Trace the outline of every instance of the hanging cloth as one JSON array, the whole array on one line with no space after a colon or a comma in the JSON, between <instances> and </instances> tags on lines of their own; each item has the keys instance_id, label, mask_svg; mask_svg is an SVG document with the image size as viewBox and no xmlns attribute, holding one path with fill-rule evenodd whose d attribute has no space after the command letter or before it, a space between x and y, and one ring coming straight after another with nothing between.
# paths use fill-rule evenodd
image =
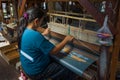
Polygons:
<instances>
[{"instance_id":1,"label":"hanging cloth","mask_svg":"<svg viewBox=\"0 0 120 80\"><path fill-rule=\"evenodd\" d=\"M113 36L110 30L107 22L108 22L108 15L106 15L104 21L103 26L97 31L98 41L99 44L108 46L112 45L112 42Z\"/></svg>"}]
</instances>

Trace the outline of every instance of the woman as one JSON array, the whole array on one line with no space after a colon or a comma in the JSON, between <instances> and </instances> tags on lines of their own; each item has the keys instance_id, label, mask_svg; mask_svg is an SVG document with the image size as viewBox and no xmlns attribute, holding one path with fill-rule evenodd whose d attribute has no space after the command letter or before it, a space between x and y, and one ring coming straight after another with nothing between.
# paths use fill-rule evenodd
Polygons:
<instances>
[{"instance_id":1,"label":"woman","mask_svg":"<svg viewBox=\"0 0 120 80\"><path fill-rule=\"evenodd\" d=\"M40 33L36 30L40 25L41 24L44 17L44 13L41 9L37 8L32 8L28 9L24 14L23 17L22 16L19 23L18 38L18 44L20 52L20 58L22 67L24 71L28 76L34 80L44 80L40 78L42 77L41 76L44 72L47 67L48 65L49 67L50 62L50 58L49 54L55 54L59 52L66 44L67 43L70 41L72 41L73 37L69 36L66 36L63 41L62 41L57 45L56 46L54 45L46 39L44 38L44 34L45 35L49 34L49 30L48 28L42 33Z\"/></svg>"}]
</instances>

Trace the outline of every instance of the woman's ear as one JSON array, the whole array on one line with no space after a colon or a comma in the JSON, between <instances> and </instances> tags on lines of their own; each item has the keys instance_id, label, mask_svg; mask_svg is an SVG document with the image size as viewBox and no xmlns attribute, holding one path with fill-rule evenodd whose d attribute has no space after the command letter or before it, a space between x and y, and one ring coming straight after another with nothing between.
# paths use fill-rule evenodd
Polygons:
<instances>
[{"instance_id":1,"label":"woman's ear","mask_svg":"<svg viewBox=\"0 0 120 80\"><path fill-rule=\"evenodd\" d=\"M34 24L37 25L38 25L39 21L37 17L34 21Z\"/></svg>"}]
</instances>

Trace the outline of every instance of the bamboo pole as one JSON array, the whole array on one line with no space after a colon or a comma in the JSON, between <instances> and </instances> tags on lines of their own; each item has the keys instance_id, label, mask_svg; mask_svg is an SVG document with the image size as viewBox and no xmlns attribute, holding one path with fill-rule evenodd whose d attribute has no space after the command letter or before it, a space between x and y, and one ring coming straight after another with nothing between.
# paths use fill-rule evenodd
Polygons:
<instances>
[{"instance_id":1,"label":"bamboo pole","mask_svg":"<svg viewBox=\"0 0 120 80\"><path fill-rule=\"evenodd\" d=\"M54 13L61 14L73 15L78 16L85 16L88 17L86 16L91 17L91 15L85 14L76 13L70 12L58 11L54 11Z\"/></svg>"},{"instance_id":2,"label":"bamboo pole","mask_svg":"<svg viewBox=\"0 0 120 80\"><path fill-rule=\"evenodd\" d=\"M48 13L48 15L61 17L69 18L79 20L88 21L92 22L96 22L97 21L93 19L81 18L71 16L59 14L52 13Z\"/></svg>"}]
</instances>

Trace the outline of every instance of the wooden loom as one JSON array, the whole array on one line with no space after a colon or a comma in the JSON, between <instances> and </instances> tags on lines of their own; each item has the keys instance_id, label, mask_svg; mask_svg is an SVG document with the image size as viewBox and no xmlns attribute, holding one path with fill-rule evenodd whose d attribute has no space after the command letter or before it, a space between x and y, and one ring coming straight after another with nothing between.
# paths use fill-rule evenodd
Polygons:
<instances>
[{"instance_id":1,"label":"wooden loom","mask_svg":"<svg viewBox=\"0 0 120 80\"><path fill-rule=\"evenodd\" d=\"M80 20L84 21L88 21L97 22L93 19L91 19L80 17L82 18L74 17L70 16L61 14L53 13L48 13L48 14L50 17L50 23L49 21L48 26L51 30L52 31L49 36L50 36L50 37L49 41L56 44L60 42L56 40L59 39L63 40L62 39L67 35L71 35L74 36L75 39L73 40L72 44L73 44L72 46L66 45L63 49L64 52L68 53L72 50L71 47L74 48L76 47L74 46L83 46L90 50L92 50L90 51L94 54L100 55L96 53L98 53L100 48L98 43L96 43L97 39L96 32L88 30L83 30L79 27L77 27L71 26L67 24L68 22L69 17L71 19L75 19L80 21ZM76 50L74 50L78 52L77 53L82 55L83 56L88 56L86 57L91 58L95 60L96 62L89 67L83 72L82 77L88 80L96 80L97 74L96 69L97 71L97 67L92 67L97 64L98 66L98 58L95 56L91 54L82 53ZM62 20L65 19L66 19L65 23L66 22L65 24L64 21L61 22L63 23L56 23L56 17L62 17ZM77 61L81 61L81 58L79 58L75 56L74 55L71 59L73 58L77 60ZM38 31L42 32L45 29L39 28L38 27ZM59 54L57 55L56 56L60 57L58 55L61 55ZM69 69L70 65L69 67L67 66L65 66L68 67ZM91 39L89 38L92 37ZM56 38L58 39L54 39L55 38ZM90 74L93 73L92 75ZM79 64L78 62L77 64Z\"/></svg>"},{"instance_id":2,"label":"wooden loom","mask_svg":"<svg viewBox=\"0 0 120 80\"><path fill-rule=\"evenodd\" d=\"M96 22L94 19L90 19L81 17L79 18L80 17L76 17L65 15L60 14L48 13L49 16L50 14L50 23L49 21L48 26L51 30L52 31L60 34L67 35L71 35L75 37L77 39L88 42L89 43L100 45L97 43L98 38L97 37L97 32L89 30L83 29L81 28L84 27L79 25L76 27L68 25L68 20L68 19L72 19L80 21L83 21ZM55 22L55 17L62 17L62 23L60 23ZM66 19L67 21L64 21L67 23L63 23L64 22L63 19Z\"/></svg>"},{"instance_id":3,"label":"wooden loom","mask_svg":"<svg viewBox=\"0 0 120 80\"><path fill-rule=\"evenodd\" d=\"M96 62L95 63L91 65L92 66L88 68L83 72L82 77L88 80L96 80L96 77L97 73L95 68L97 68L93 66L97 63L98 58L96 57L95 56L95 55L83 53L78 51L79 50L74 50L78 52L77 53L88 57L94 59ZM92 50L93 49L95 49L94 46L95 47L96 47L96 50L97 51L92 52L94 53L92 54L96 54L99 49L99 46L96 46L90 44L86 42L87 43L81 42L83 41L79 42L78 40L74 39L73 42L74 46L72 46L66 45L63 49L62 51L68 53L73 49L70 48L74 48L76 44L76 46L80 46L87 45L85 46L90 45L91 45L91 48L88 48ZM50 34L51 38L50 36L49 41L53 43L53 44L57 44L60 42L57 40L62 40L65 36L66 35L62 35L55 32L51 32ZM82 60L83 62L83 59L81 59L75 56L72 56L72 58L67 58L71 60L73 57L75 60L76 61L81 61ZM42 28L38 28L39 33L40 32L43 32L45 30ZM57 54L54 56L58 56L58 57L63 55L60 53L61 54ZM93 73L95 74L90 74Z\"/></svg>"},{"instance_id":4,"label":"wooden loom","mask_svg":"<svg viewBox=\"0 0 120 80\"><path fill-rule=\"evenodd\" d=\"M113 56L112 56L112 60L111 59L110 80L115 80L116 72L117 71L117 66L119 68L118 62L120 64L118 61L118 56L120 51L119 52L120 48L118 47L120 40L119 40L119 33L117 35L115 35L115 40L116 42L114 42L114 48L111 51ZM90 13L99 24L102 25L103 24L104 15L98 12L98 10L97 9L95 9L95 7L90 3L89 0L71 0L71 1L78 1L82 5L82 7L84 7L89 12L90 12ZM120 21L119 21L120 10L118 5L118 8L115 9L115 11L117 11L118 10L118 12L116 12L114 15L113 14L109 16L112 17L111 19L113 19L113 20L111 20L109 22L110 23L110 28L112 32L115 34L116 32L115 30L116 28L115 27L117 27L118 30L119 30L119 26L120 24L119 23ZM99 51L99 46L96 47L96 45L93 45L86 42L82 42L88 46L90 46L91 49ZM25 8L24 7L25 6L25 3L27 0L24 0L22 1L22 6L20 10L20 15L19 16L21 16ZM115 5L117 1L118 1L118 4L120 2L119 0L105 0L108 1L108 2L111 1L113 3L113 8ZM69 1L69 0L46 0L46 1L51 3L53 1L55 2L55 1ZM58 36L58 34L55 33L53 33L51 35L56 36L57 35L57 37L61 38L61 36ZM107 13L111 13L112 11L109 10L108 8L106 15ZM74 41L75 44L78 44L78 42L76 40ZM116 21L117 22L116 24L114 24L114 21ZM104 78L103 80L109 80ZM115 16L115 17L118 17L118 19L117 18L113 18ZM64 38L63 36L62 38ZM81 44L79 44L80 46ZM118 20L118 23L117 20ZM116 24L118 24L116 25ZM86 40L84 39L84 40ZM16 1L16 0L15 0ZM52 8L51 8L52 9ZM63 25L62 25L63 26ZM113 27L114 27L114 28ZM68 33L67 33L68 34ZM77 37L78 38L78 37ZM106 74L105 74L106 75Z\"/></svg>"}]
</instances>

